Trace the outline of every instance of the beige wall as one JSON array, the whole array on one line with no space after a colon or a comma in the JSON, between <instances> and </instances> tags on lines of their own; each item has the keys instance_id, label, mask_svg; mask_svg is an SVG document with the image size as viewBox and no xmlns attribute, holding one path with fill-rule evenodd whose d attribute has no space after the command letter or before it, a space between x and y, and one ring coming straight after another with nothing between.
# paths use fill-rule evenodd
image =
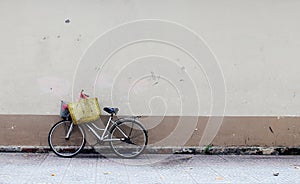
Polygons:
<instances>
[{"instance_id":1,"label":"beige wall","mask_svg":"<svg viewBox=\"0 0 300 184\"><path fill-rule=\"evenodd\" d=\"M205 132L207 141L201 143L208 144L217 134L217 145L232 145L221 141L231 139L231 128L235 127L238 132L240 126L247 136L247 128L255 136L265 135L258 130L262 123L272 124L274 118L289 117L278 128L279 135L291 142L281 143L285 145L295 145L295 139L289 139L299 135L299 126L294 122L299 115L300 95L299 71L300 27L299 21L300 13L300 2L295 0L278 1L272 0L255 0L163 1L118 0L114 1L103 0L81 1L77 0L43 1L29 0L25 1L3 0L0 4L0 87L0 110L2 126L10 126L6 114L12 118L22 115L52 115L58 115L61 98L70 101L75 100L79 91L83 88L91 95L99 97L101 106L119 106L121 115L136 114L159 118L155 123L147 123L150 129L164 122L171 123L161 131L172 129L174 117L188 117L192 120L179 123L187 123L191 129L198 127L198 117L222 117L218 119L213 118ZM257 145L273 145L272 138L257 140L248 144ZM18 129L19 133L5 132L8 137L15 134L27 136L25 129ZM47 122L43 127L35 126L36 132L45 131L51 123ZM291 122L296 132L285 132ZM195 134L186 130L186 141ZM235 138L231 144L243 145ZM201 142L198 136L190 145ZM234 117L244 120L238 121L229 117ZM223 115L227 121L222 124ZM55 116L49 116L49 122Z\"/></svg>"},{"instance_id":2,"label":"beige wall","mask_svg":"<svg viewBox=\"0 0 300 184\"><path fill-rule=\"evenodd\" d=\"M102 65L106 56L100 54L109 52L105 48L89 47L89 45L105 32L127 22L145 19L159 19L177 23L196 32L207 44L211 48L212 54L216 56L220 65L220 69L223 73L226 87L225 95L226 99L225 115L240 116L248 115L252 116L268 116L299 115L299 88L298 75L300 38L298 21L300 2L296 1L247 0L211 1L88 1L29 1L0 1L0 20L1 24L0 45L1 54L0 81L1 114L57 114L60 99L66 99L71 100L73 79L76 79L74 91L77 95L79 89L85 87L90 94L94 94L99 97L101 104L106 105L114 104L120 106L122 114L131 114L126 105L130 102L133 113L155 115L211 115L212 102L210 80L205 75L208 70L219 72L216 64L211 68L202 68L197 65L182 51L166 44L146 42L129 46L121 50L109 60L109 64L102 67L96 86L89 85L96 80L95 76L87 78L88 74ZM74 76L80 58L94 67L86 69L86 75ZM132 85L133 81L144 75L148 75L148 79L138 82L127 99L129 88L124 83ZM104 45L108 47L118 42L120 38L110 37ZM135 59L149 55L161 56L166 58L147 57L142 59L138 63L128 64ZM99 49L97 55L87 55L88 48ZM166 29L160 29L162 37L173 33ZM155 85L157 77L161 77L159 83ZM65 19L70 19L70 24L64 23ZM199 48L198 52L207 51L203 48ZM131 31L140 31L129 26ZM112 86L111 82L113 78L117 78ZM197 96L199 101L190 100ZM164 76L171 84L162 79ZM84 78L83 83L77 77ZM173 59L176 63L165 58ZM184 36L178 40L185 40ZM175 88L179 88L179 95ZM222 103L219 108L223 108ZM111 92L113 97L111 101Z\"/></svg>"}]
</instances>

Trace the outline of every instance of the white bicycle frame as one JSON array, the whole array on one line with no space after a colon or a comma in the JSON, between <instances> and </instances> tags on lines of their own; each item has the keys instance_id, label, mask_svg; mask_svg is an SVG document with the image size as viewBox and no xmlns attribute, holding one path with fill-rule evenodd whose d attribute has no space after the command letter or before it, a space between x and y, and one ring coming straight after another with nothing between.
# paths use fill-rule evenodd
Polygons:
<instances>
[{"instance_id":1,"label":"white bicycle frame","mask_svg":"<svg viewBox=\"0 0 300 184\"><path fill-rule=\"evenodd\" d=\"M93 133L93 134L98 140L106 142L113 141L117 141L121 140L122 142L126 138L128 138L126 134L119 128L115 121L112 120L113 116L110 116L104 129L100 128L92 122L92 123L83 124ZM121 132L125 138L122 138L118 139L109 139L108 136L109 136L108 129L111 126L109 126L111 123L116 126L117 129ZM97 133L95 129L102 131L103 131L102 135L101 136ZM68 133L67 136L69 136L69 132L71 132L73 128L73 122L72 125L71 125Z\"/></svg>"}]
</instances>

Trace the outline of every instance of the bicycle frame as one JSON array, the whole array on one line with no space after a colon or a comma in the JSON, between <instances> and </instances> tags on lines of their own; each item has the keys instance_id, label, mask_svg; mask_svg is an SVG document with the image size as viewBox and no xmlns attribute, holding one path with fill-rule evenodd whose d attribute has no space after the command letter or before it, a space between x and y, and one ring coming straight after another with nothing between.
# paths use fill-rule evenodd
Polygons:
<instances>
[{"instance_id":1,"label":"bicycle frame","mask_svg":"<svg viewBox=\"0 0 300 184\"><path fill-rule=\"evenodd\" d=\"M108 128L109 128L111 123L117 127L119 131L123 134L125 138L128 138L126 134L118 127L116 123L113 119L113 116L111 115L108 120L106 125L104 129L100 128L96 125L95 126L94 122L93 122L89 124L85 124L85 125L93 134L98 140L106 142L112 141L116 141L121 140L121 141L125 140L124 138L118 139L108 139L109 134L108 132ZM102 131L103 131L102 135L99 135L96 131L95 129ZM71 126L69 131L71 130L72 126Z\"/></svg>"}]
</instances>

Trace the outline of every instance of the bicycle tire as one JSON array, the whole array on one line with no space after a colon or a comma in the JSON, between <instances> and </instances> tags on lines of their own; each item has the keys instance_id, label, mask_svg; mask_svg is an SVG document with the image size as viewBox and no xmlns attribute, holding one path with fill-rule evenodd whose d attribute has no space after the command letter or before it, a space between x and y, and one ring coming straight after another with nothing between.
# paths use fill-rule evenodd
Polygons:
<instances>
[{"instance_id":1,"label":"bicycle tire","mask_svg":"<svg viewBox=\"0 0 300 184\"><path fill-rule=\"evenodd\" d=\"M148 133L147 131L141 123L134 119L128 118L124 118L119 120L109 129L110 135L110 139L121 139L123 140L118 140L110 141L109 143L111 148L114 152L117 155L122 158L134 158L140 155L145 149L147 145L148 141ZM127 138L121 133L121 129L124 132L127 137Z\"/></svg>"},{"instance_id":2,"label":"bicycle tire","mask_svg":"<svg viewBox=\"0 0 300 184\"><path fill-rule=\"evenodd\" d=\"M50 129L48 137L48 143L52 151L57 155L61 157L68 157L68 158L72 157L76 155L84 148L85 144L86 143L84 130L79 126L75 124L68 140L65 137L68 131L70 126L72 123L72 121L64 120L58 122Z\"/></svg>"}]
</instances>

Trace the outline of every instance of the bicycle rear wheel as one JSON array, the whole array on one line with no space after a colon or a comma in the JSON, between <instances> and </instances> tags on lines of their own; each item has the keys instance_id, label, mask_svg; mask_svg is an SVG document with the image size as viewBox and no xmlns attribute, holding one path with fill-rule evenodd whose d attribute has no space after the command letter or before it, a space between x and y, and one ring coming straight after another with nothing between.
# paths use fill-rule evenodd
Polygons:
<instances>
[{"instance_id":1,"label":"bicycle rear wheel","mask_svg":"<svg viewBox=\"0 0 300 184\"><path fill-rule=\"evenodd\" d=\"M84 147L85 145L85 136L84 132L82 128L72 123L72 121L62 120L54 125L49 132L48 141L50 147L56 155L63 157L72 157L79 153ZM73 128L68 139L66 137L70 128L72 124L73 124Z\"/></svg>"},{"instance_id":2,"label":"bicycle rear wheel","mask_svg":"<svg viewBox=\"0 0 300 184\"><path fill-rule=\"evenodd\" d=\"M134 158L141 154L144 150L145 149L148 142L148 137L147 130L137 121L133 119L125 119L121 120L111 127L110 132L110 137L111 141L109 142L110 146L115 153L119 156L123 158Z\"/></svg>"}]
</instances>

